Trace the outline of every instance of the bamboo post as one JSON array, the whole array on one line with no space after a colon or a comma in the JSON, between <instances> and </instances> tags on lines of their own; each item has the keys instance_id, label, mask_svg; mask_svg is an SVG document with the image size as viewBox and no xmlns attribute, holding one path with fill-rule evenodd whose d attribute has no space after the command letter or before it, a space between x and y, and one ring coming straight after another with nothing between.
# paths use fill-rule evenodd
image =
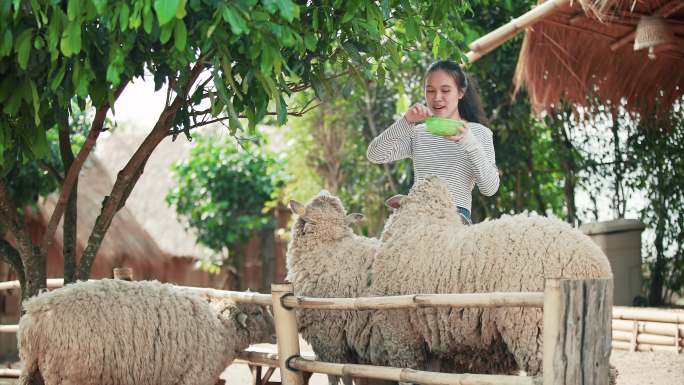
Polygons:
<instances>
[{"instance_id":1,"label":"bamboo post","mask_svg":"<svg viewBox=\"0 0 684 385\"><path fill-rule=\"evenodd\" d=\"M280 370L282 385L304 385L303 376L301 372L292 368L288 365L288 361L292 358L296 358L300 356L299 340L295 313L294 309L285 307L283 303L283 299L293 295L293 286L290 282L283 284L271 284L273 309L278 349L278 362Z\"/></svg>"},{"instance_id":2,"label":"bamboo post","mask_svg":"<svg viewBox=\"0 0 684 385\"><path fill-rule=\"evenodd\" d=\"M561 7L570 3L570 0L549 0L535 7L526 13L514 19L502 26L490 32L471 43L469 46L470 51L466 55L469 62L472 63L504 43L521 31L547 17Z\"/></svg>"},{"instance_id":3,"label":"bamboo post","mask_svg":"<svg viewBox=\"0 0 684 385\"><path fill-rule=\"evenodd\" d=\"M574 280L559 280L551 279L546 281L544 312L544 330L543 381L544 385L558 384L571 385L609 385L609 362L611 346L612 279Z\"/></svg>"},{"instance_id":4,"label":"bamboo post","mask_svg":"<svg viewBox=\"0 0 684 385\"><path fill-rule=\"evenodd\" d=\"M547 279L545 283L543 313L543 385L554 385L554 381L556 377L554 370L554 356L557 349L558 340L561 333L560 328L560 312L561 302L560 283L559 279Z\"/></svg>"},{"instance_id":5,"label":"bamboo post","mask_svg":"<svg viewBox=\"0 0 684 385\"><path fill-rule=\"evenodd\" d=\"M120 267L118 268L114 268L113 271L113 275L114 279L117 279L129 281L133 281L133 272L132 268L126 267Z\"/></svg>"}]
</instances>

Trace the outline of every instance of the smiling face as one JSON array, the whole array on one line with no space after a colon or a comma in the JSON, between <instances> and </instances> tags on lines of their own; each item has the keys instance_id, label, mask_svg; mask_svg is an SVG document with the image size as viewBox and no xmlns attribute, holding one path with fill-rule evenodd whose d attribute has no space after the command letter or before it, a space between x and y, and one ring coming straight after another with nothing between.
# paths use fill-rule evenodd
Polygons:
<instances>
[{"instance_id":1,"label":"smiling face","mask_svg":"<svg viewBox=\"0 0 684 385\"><path fill-rule=\"evenodd\" d=\"M443 70L435 70L428 74L425 81L425 96L427 105L434 115L445 118L460 119L458 108L458 101L463 97L464 91L456 84L456 79Z\"/></svg>"}]
</instances>

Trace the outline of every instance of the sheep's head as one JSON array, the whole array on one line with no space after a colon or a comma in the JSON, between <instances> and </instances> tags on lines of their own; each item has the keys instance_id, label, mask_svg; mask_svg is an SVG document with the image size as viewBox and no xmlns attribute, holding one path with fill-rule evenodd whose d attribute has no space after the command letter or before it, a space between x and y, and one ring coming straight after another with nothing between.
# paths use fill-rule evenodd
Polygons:
<instances>
[{"instance_id":1,"label":"sheep's head","mask_svg":"<svg viewBox=\"0 0 684 385\"><path fill-rule=\"evenodd\" d=\"M272 313L269 308L259 305L253 304L237 303L227 300L219 300L217 301L212 301L212 305L217 309L220 318L223 323L232 325L231 329L236 330L239 343L234 347L239 351L243 351L249 344L266 343L275 343L275 325Z\"/></svg>"},{"instance_id":2,"label":"sheep's head","mask_svg":"<svg viewBox=\"0 0 684 385\"><path fill-rule=\"evenodd\" d=\"M305 205L291 199L289 206L292 212L298 215L299 217L293 227L293 239L304 236L316 234L320 237L332 239L335 239L351 232L350 225L357 223L363 220L363 215L357 213L347 214L339 198L330 194L323 189L318 195Z\"/></svg>"}]
</instances>

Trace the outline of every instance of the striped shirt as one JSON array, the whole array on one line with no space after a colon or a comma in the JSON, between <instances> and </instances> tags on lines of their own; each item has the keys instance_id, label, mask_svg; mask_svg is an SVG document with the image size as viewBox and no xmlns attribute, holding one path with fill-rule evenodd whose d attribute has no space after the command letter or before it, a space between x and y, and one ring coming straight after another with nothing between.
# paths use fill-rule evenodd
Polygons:
<instances>
[{"instance_id":1,"label":"striped shirt","mask_svg":"<svg viewBox=\"0 0 684 385\"><path fill-rule=\"evenodd\" d=\"M469 130L465 137L460 142L452 142L440 136L433 135L427 131L424 124L411 124L405 118L401 118L374 139L370 144L367 151L367 157L371 162L381 164L411 157L416 181L420 181L430 175L439 176L447 182L454 206L458 206L471 210L473 188L476 184L480 192L487 196L493 195L499 188L499 176L495 161L495 156L491 130L478 123L466 123Z\"/></svg>"}]
</instances>

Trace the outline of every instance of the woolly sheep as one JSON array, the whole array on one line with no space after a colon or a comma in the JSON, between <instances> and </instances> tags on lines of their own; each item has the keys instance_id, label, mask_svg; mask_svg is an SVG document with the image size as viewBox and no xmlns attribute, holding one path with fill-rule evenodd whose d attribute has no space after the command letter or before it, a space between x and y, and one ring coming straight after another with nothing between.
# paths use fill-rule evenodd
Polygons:
<instances>
[{"instance_id":1,"label":"woolly sheep","mask_svg":"<svg viewBox=\"0 0 684 385\"><path fill-rule=\"evenodd\" d=\"M556 219L523 215L507 216L471 226L464 226L451 203L445 182L435 177L430 177L415 185L389 219L381 236L382 245L374 256L370 294L375 295L394 295L424 293L457 293L531 291L543 291L545 278L592 278L613 276L608 261L600 249L585 235ZM521 369L532 375L538 375L542 368L542 311L536 308L426 308L426 309L380 311L373 313L370 355L374 364L422 368L435 357L450 360L452 367L442 367L442 371L509 373Z\"/></svg>"},{"instance_id":2,"label":"woolly sheep","mask_svg":"<svg viewBox=\"0 0 684 385\"><path fill-rule=\"evenodd\" d=\"M380 245L377 239L360 236L353 233L349 225L363 219L361 214L347 214L340 200L323 190L306 205L294 201L290 201L290 207L299 217L292 227L292 238L287 250L287 280L293 283L296 295L319 297L356 297L366 295L369 285L369 273L373 255ZM330 362L365 362L368 339L367 330L368 312L348 311L297 310L297 319L299 330L306 341L310 343L320 360ZM331 383L336 382L337 378L329 377Z\"/></svg>"},{"instance_id":3,"label":"woolly sheep","mask_svg":"<svg viewBox=\"0 0 684 385\"><path fill-rule=\"evenodd\" d=\"M165 385L184 384L213 385L225 367L231 363L237 353L253 343L274 341L274 324L269 312L259 306L238 304L226 300L208 301L171 285L152 281L131 282L105 279L97 281L80 282L27 300L24 305L25 313L19 322L18 343L20 356L25 365L18 384L28 384L33 376L41 374L45 384L81 385L88 384L110 384L114 385L155 384Z\"/></svg>"}]
</instances>

